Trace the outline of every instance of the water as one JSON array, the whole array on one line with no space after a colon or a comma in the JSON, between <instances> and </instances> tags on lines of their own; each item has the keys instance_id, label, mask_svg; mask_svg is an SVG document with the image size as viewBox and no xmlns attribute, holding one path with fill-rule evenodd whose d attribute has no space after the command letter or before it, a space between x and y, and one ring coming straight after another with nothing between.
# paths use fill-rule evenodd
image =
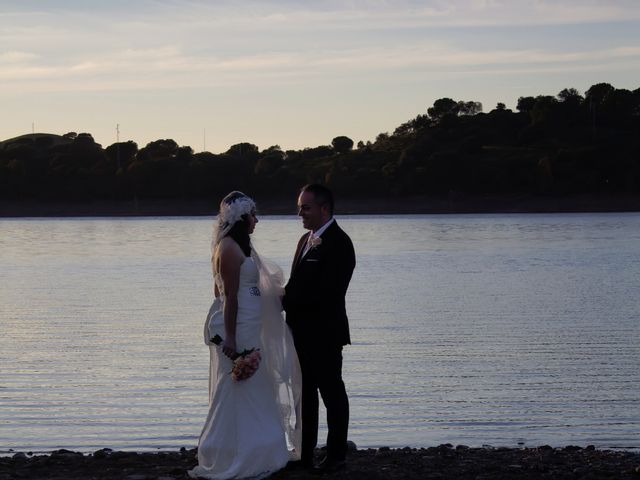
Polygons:
<instances>
[{"instance_id":1,"label":"water","mask_svg":"<svg viewBox=\"0 0 640 480\"><path fill-rule=\"evenodd\" d=\"M350 438L361 447L392 446L429 446L446 443L480 446L596 445L601 448L640 448L640 335L638 281L640 270L640 214L354 216L338 218L357 246L358 263L347 299L354 344L345 350L344 372L351 403ZM202 326L211 298L209 254L211 219L195 218L4 219L0 224L0 451L49 451L60 447L87 452L102 448L141 450L194 448L207 411L208 352L202 341ZM288 270L297 239L303 231L294 217L262 217L253 240L260 252Z\"/></svg>"}]
</instances>

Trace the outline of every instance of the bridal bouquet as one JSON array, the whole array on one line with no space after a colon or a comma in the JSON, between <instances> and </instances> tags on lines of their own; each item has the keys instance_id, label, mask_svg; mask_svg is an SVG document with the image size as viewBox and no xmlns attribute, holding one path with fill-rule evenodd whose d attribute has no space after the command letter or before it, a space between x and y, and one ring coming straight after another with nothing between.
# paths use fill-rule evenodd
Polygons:
<instances>
[{"instance_id":1,"label":"bridal bouquet","mask_svg":"<svg viewBox=\"0 0 640 480\"><path fill-rule=\"evenodd\" d=\"M237 382L251 377L258 369L261 359L261 355L259 349L250 349L252 350L246 351L234 360L234 365L231 374L233 380Z\"/></svg>"},{"instance_id":2,"label":"bridal bouquet","mask_svg":"<svg viewBox=\"0 0 640 480\"><path fill-rule=\"evenodd\" d=\"M253 348L249 350L245 350L237 355L233 360L233 367L231 373L232 379L236 382L250 378L258 369L261 359L260 349ZM219 335L215 335L210 341L218 346L222 344L223 340Z\"/></svg>"}]
</instances>

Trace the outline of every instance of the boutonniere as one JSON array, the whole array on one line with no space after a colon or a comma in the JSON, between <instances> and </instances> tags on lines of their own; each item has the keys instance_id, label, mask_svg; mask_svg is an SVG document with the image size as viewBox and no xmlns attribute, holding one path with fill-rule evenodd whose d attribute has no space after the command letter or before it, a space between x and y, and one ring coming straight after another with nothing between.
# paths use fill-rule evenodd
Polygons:
<instances>
[{"instance_id":1,"label":"boutonniere","mask_svg":"<svg viewBox=\"0 0 640 480\"><path fill-rule=\"evenodd\" d=\"M322 244L322 238L320 237L314 237L312 236L309 241L309 245L310 249L313 249L317 247Z\"/></svg>"}]
</instances>

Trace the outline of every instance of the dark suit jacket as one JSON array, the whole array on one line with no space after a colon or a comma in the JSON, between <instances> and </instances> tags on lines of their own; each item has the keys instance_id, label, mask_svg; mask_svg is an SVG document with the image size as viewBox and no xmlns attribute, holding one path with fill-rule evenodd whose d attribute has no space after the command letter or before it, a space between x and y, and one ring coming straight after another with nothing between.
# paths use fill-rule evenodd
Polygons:
<instances>
[{"instance_id":1,"label":"dark suit jacket","mask_svg":"<svg viewBox=\"0 0 640 480\"><path fill-rule=\"evenodd\" d=\"M321 236L321 244L310 250L304 257L300 258L310 232L302 236L298 243L290 278L285 288L285 295L283 302L287 320L296 341L326 342L332 344L343 345L351 343L347 316L345 306L345 296L356 263L354 249L351 239L334 221Z\"/></svg>"}]
</instances>

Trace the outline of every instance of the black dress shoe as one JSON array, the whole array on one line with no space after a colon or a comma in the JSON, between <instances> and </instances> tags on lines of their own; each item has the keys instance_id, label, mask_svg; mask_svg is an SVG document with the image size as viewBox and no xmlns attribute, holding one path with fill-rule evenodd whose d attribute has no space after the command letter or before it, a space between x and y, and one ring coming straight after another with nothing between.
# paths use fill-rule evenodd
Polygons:
<instances>
[{"instance_id":1,"label":"black dress shoe","mask_svg":"<svg viewBox=\"0 0 640 480\"><path fill-rule=\"evenodd\" d=\"M289 461L283 470L290 471L298 471L309 470L313 468L314 466L312 461L302 460L298 460L294 461Z\"/></svg>"},{"instance_id":2,"label":"black dress shoe","mask_svg":"<svg viewBox=\"0 0 640 480\"><path fill-rule=\"evenodd\" d=\"M344 469L346 466L346 461L336 459L326 458L311 470L311 473L319 475L328 474L334 473Z\"/></svg>"}]
</instances>

